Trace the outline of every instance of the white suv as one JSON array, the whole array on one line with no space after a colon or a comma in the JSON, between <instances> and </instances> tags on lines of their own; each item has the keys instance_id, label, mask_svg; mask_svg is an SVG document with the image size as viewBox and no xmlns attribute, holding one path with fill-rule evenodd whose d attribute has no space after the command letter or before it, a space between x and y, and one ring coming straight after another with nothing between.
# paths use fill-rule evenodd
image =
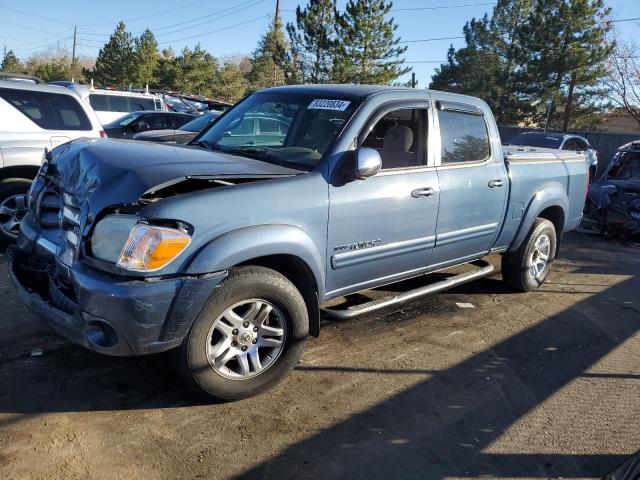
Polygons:
<instances>
[{"instance_id":1,"label":"white suv","mask_svg":"<svg viewBox=\"0 0 640 480\"><path fill-rule=\"evenodd\" d=\"M21 217L24 213L25 202L24 197L41 164L45 147L49 149L71 140L82 137L98 137L106 136L93 110L73 91L62 86L37 84L7 80L0 80L0 244L10 243L16 238Z\"/></svg>"}]
</instances>

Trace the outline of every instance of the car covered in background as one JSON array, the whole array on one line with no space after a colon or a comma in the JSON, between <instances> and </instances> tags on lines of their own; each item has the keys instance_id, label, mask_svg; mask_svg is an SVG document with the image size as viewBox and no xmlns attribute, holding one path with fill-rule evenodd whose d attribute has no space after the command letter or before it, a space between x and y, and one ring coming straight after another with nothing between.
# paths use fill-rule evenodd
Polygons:
<instances>
[{"instance_id":1,"label":"car covered in background","mask_svg":"<svg viewBox=\"0 0 640 480\"><path fill-rule=\"evenodd\" d=\"M608 237L619 237L623 239L639 235L640 231L640 141L634 141L620 147L609 162L603 174L589 186L587 209L587 217L601 233Z\"/></svg>"},{"instance_id":2,"label":"car covered in background","mask_svg":"<svg viewBox=\"0 0 640 480\"><path fill-rule=\"evenodd\" d=\"M171 129L176 129L196 118L194 115L183 113L160 111L137 111L123 116L104 126L104 130L109 138L118 138L131 139L138 133L152 130Z\"/></svg>"},{"instance_id":3,"label":"car covered in background","mask_svg":"<svg viewBox=\"0 0 640 480\"><path fill-rule=\"evenodd\" d=\"M109 124L127 113L139 111L165 111L166 107L164 101L160 96L144 92L121 91L90 88L90 92L88 101L96 113L98 118L103 125Z\"/></svg>"},{"instance_id":4,"label":"car covered in background","mask_svg":"<svg viewBox=\"0 0 640 480\"><path fill-rule=\"evenodd\" d=\"M592 146L586 138L576 135L559 133L537 132L524 132L517 135L507 142L508 145L538 148L545 148L571 151L584 152L589 166L590 178L594 178L597 172L598 156L597 150Z\"/></svg>"},{"instance_id":5,"label":"car covered in background","mask_svg":"<svg viewBox=\"0 0 640 480\"><path fill-rule=\"evenodd\" d=\"M0 80L0 245L12 243L18 235L19 222L26 210L25 196L41 165L45 150L54 148L64 143L82 137L99 138L105 134L92 108L71 90L62 86L41 84L34 81L10 80Z\"/></svg>"},{"instance_id":6,"label":"car covered in background","mask_svg":"<svg viewBox=\"0 0 640 480\"><path fill-rule=\"evenodd\" d=\"M135 134L133 137L134 140L147 141L162 143L168 143L185 144L191 141L199 133L211 124L214 120L220 116L222 112L218 111L210 111L202 115L177 128L168 128L156 130L151 130Z\"/></svg>"}]
</instances>

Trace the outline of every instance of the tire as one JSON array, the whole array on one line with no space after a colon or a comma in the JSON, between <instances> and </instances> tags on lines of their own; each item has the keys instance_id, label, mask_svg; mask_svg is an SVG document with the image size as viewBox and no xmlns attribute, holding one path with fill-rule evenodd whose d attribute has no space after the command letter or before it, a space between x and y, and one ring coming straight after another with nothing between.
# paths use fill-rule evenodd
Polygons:
<instances>
[{"instance_id":1,"label":"tire","mask_svg":"<svg viewBox=\"0 0 640 480\"><path fill-rule=\"evenodd\" d=\"M172 352L174 364L181 377L194 391L210 400L221 401L239 400L259 394L278 384L297 364L305 346L309 325L307 309L301 294L289 280L278 272L264 267L249 266L231 270L227 279L217 288L200 313L181 345Z\"/></svg>"},{"instance_id":2,"label":"tire","mask_svg":"<svg viewBox=\"0 0 640 480\"><path fill-rule=\"evenodd\" d=\"M516 251L505 253L502 258L502 274L503 280L516 290L521 292L525 292L537 289L547 278L556 251L557 239L555 227L548 219L537 218L530 231L520 246Z\"/></svg>"},{"instance_id":3,"label":"tire","mask_svg":"<svg viewBox=\"0 0 640 480\"><path fill-rule=\"evenodd\" d=\"M12 178L0 181L0 247L4 247L12 244L16 241L19 226L17 225L26 212L26 197L21 202L19 196L26 195L32 183L30 180L18 178Z\"/></svg>"}]
</instances>

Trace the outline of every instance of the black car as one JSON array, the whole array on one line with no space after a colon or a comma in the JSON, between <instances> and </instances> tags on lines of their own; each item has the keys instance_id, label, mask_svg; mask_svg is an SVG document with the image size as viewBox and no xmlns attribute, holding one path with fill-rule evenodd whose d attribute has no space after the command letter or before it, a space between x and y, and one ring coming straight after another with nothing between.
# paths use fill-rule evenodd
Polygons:
<instances>
[{"instance_id":1,"label":"black car","mask_svg":"<svg viewBox=\"0 0 640 480\"><path fill-rule=\"evenodd\" d=\"M203 130L223 112L212 110L194 119L178 128L174 129L169 128L165 129L147 131L136 134L133 138L134 140L158 142L159 143L168 143L185 144L192 140L195 136Z\"/></svg>"},{"instance_id":2,"label":"black car","mask_svg":"<svg viewBox=\"0 0 640 480\"><path fill-rule=\"evenodd\" d=\"M196 118L194 115L183 113L159 111L134 111L123 116L104 126L104 130L109 138L132 138L138 133L151 130L170 129L176 129Z\"/></svg>"}]
</instances>

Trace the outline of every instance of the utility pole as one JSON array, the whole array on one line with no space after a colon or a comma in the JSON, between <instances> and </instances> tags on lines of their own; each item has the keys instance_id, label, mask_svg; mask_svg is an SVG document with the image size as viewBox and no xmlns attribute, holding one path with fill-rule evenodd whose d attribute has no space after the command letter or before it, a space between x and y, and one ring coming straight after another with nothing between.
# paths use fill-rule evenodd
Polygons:
<instances>
[{"instance_id":1,"label":"utility pole","mask_svg":"<svg viewBox=\"0 0 640 480\"><path fill-rule=\"evenodd\" d=\"M72 64L75 63L76 53L76 48L77 30L77 26L74 26L73 43L72 54L72 58L71 62Z\"/></svg>"},{"instance_id":2,"label":"utility pole","mask_svg":"<svg viewBox=\"0 0 640 480\"><path fill-rule=\"evenodd\" d=\"M278 85L277 76L277 59L274 51L273 64L274 62L273 71L273 83L274 85ZM276 0L276 8L273 26L274 30L278 21L280 13L280 0Z\"/></svg>"},{"instance_id":3,"label":"utility pole","mask_svg":"<svg viewBox=\"0 0 640 480\"><path fill-rule=\"evenodd\" d=\"M415 72L412 72L411 82L411 86L412 88L416 88L416 81Z\"/></svg>"}]
</instances>

